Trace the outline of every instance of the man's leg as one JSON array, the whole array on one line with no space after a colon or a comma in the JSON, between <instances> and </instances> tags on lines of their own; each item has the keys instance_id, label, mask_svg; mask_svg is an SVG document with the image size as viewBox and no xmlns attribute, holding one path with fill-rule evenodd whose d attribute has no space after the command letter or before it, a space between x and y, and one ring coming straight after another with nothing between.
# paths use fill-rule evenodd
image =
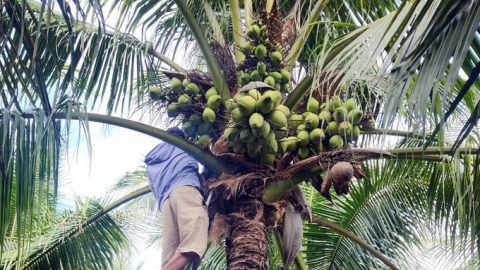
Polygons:
<instances>
[{"instance_id":1,"label":"man's leg","mask_svg":"<svg viewBox=\"0 0 480 270\"><path fill-rule=\"evenodd\" d=\"M184 266L191 261L197 261L202 257L206 250L208 238L208 217L207 212L203 205L203 199L197 188L190 186L183 186L175 189L170 196L170 202L172 210L176 215L180 238L180 243L175 254L165 267L164 270L178 269Z\"/></svg>"},{"instance_id":2,"label":"man's leg","mask_svg":"<svg viewBox=\"0 0 480 270\"><path fill-rule=\"evenodd\" d=\"M163 270L176 270L181 269L190 262L195 260L199 257L198 256L195 252L186 252L184 253L176 252L171 259L162 269Z\"/></svg>"},{"instance_id":3,"label":"man's leg","mask_svg":"<svg viewBox=\"0 0 480 270\"><path fill-rule=\"evenodd\" d=\"M177 249L180 244L180 236L179 238L177 219L171 207L170 198L169 198L164 201L162 208L162 228L163 242L161 262L162 262L162 270L173 257Z\"/></svg>"}]
</instances>

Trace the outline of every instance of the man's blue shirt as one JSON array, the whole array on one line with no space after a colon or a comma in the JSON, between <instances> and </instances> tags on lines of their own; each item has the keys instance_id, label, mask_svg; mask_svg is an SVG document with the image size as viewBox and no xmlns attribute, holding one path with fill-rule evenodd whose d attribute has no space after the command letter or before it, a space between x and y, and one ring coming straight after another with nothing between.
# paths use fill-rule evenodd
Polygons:
<instances>
[{"instance_id":1,"label":"man's blue shirt","mask_svg":"<svg viewBox=\"0 0 480 270\"><path fill-rule=\"evenodd\" d=\"M201 184L198 172L199 168L196 160L180 149L172 145L165 143L161 143L148 153L145 159L145 163L147 164L147 174L152 192L157 200L160 212L163 204L163 203L174 189L180 186L188 185L197 187L201 190Z\"/></svg>"}]
</instances>

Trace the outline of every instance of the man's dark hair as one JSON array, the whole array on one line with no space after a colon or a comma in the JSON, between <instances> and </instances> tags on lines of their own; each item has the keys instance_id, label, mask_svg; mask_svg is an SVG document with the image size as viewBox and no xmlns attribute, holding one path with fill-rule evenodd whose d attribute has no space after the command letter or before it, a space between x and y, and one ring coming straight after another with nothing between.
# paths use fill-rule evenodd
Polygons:
<instances>
[{"instance_id":1,"label":"man's dark hair","mask_svg":"<svg viewBox=\"0 0 480 270\"><path fill-rule=\"evenodd\" d=\"M184 132L179 128L177 127L171 127L166 130L166 131L170 133L181 137L184 138L185 136Z\"/></svg>"}]
</instances>

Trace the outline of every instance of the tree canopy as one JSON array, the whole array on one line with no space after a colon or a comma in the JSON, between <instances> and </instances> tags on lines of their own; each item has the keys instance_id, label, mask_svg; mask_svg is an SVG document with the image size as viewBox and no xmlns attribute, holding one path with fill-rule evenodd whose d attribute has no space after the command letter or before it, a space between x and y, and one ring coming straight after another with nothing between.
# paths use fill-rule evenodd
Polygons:
<instances>
[{"instance_id":1,"label":"tree canopy","mask_svg":"<svg viewBox=\"0 0 480 270\"><path fill-rule=\"evenodd\" d=\"M2 31L0 65L1 104L0 109L0 225L1 269L51 267L100 269L112 266L113 254L121 253L128 241L116 219L108 213L114 205L97 202L84 206L84 215L72 218L72 213L54 213L61 156L69 142L72 120L78 120L88 138L89 120L127 128L156 137L181 148L202 162L219 182L209 184L213 189L226 186L222 181L240 171L231 164L257 169L270 177L265 183L261 204L268 209L273 205L284 212L286 205L275 205L290 189L330 168L324 160L335 163L342 157L358 167L347 196L333 196L333 205L308 184L302 184L313 215L311 222L304 221L303 247L295 258L296 269L366 269L384 267L379 256L385 256L401 268L409 268L417 262L408 259L419 250L425 250L430 239L440 242L437 249L450 254L452 267L476 268L479 264L478 151L479 79L479 40L480 2L474 1L437 0L431 1L235 1L153 1L149 0L101 2L8 1L2 4ZM265 25L271 39L264 44L281 44L281 67L291 74L280 103L292 112L303 113L310 98L328 106L331 97L354 98L365 114L360 138L350 148L311 155L302 162L292 157L294 164L273 173L244 156L247 161L237 156L230 144L225 156L165 132L160 128L167 120L170 101L154 102L149 93L153 86L169 92L172 78L189 78L217 90L221 100L219 116L226 117L209 131L213 143L227 137L228 121L234 115L225 102L241 91L241 77L250 68L249 63L260 57L240 49L241 43L250 40L245 30L256 24ZM284 240L274 231L268 238L269 268L283 267L278 254ZM204 262L205 269L224 264L220 249L212 246ZM58 224L70 224L67 230L52 229L56 234L46 242L40 241L51 227ZM128 115L140 111L151 118L149 122L128 120ZM124 202L149 191L145 186L126 196ZM276 154L274 162L280 169L284 156ZM219 206L233 193L213 202ZM375 128L367 128L366 120L375 122Z\"/></svg>"}]
</instances>

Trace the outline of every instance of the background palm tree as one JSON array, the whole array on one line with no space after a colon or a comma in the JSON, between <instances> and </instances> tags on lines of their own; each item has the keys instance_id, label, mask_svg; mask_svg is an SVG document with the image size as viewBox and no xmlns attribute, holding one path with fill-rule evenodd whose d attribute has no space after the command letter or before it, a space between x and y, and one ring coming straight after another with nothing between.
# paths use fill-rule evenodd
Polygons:
<instances>
[{"instance_id":1,"label":"background palm tree","mask_svg":"<svg viewBox=\"0 0 480 270\"><path fill-rule=\"evenodd\" d=\"M148 100L146 92L153 85L168 85L169 77L164 65L183 73L183 68L166 57L188 49L194 57L190 65L205 71L217 89L230 89L221 93L225 100L233 93L234 83L223 76L232 63L239 63L244 56L230 44L240 44L243 23L249 25L253 17L265 7L271 7L273 16L288 27L279 31L288 53L283 56L287 67L293 69L295 82L284 104L292 109L311 94L318 99L338 92L358 99L365 110L372 112L383 129L367 130L357 148L383 141L388 134L402 134L406 137L388 151L396 156L387 160L362 164L367 177L352 183L351 196L335 199L337 207L332 207L306 186L317 225L306 223L303 256L297 256L296 267L323 268L379 268L381 264L350 241L354 237L344 232L341 236L318 227L318 223L341 233L341 227L326 221L333 221L353 232L402 267L408 263L414 247L429 239L441 239L452 255L452 261L459 261L465 267L478 266L477 148L476 133L471 133L478 118L478 28L480 4L476 1L437 1L393 2L389 1L271 1L219 2L147 1L113 2L110 10L119 10L120 19L114 28L109 28L104 21L108 15L98 2L78 3L42 3L6 1L2 7L2 54L0 62L2 90L1 176L0 239L3 254L9 244L7 236L14 234L19 244L25 242L36 228L30 223L41 207L52 208L57 188L60 150L67 143L71 119L79 119L88 134L88 120L130 128L159 138L183 148L200 160L218 176L221 172L212 168L230 169L223 162L209 152L147 125L109 116L141 109L161 116L164 111ZM303 167L307 174L294 174L284 179L278 177L266 187L267 203L277 201L279 193L271 192L276 185L283 187L280 196L292 186L282 185L293 180L297 184L320 172L325 168ZM73 268L81 263L80 256L58 256L56 261ZM235 59L223 50L211 50L204 35L216 40L221 48L233 48ZM1 266L6 268L28 258L20 255ZM258 264L265 267L267 247L259 255ZM405 133L389 130L399 124L410 127ZM87 113L100 108L107 113L103 115ZM424 228L431 228L439 233L428 234ZM109 255L97 260L110 260ZM86 22L91 14L94 22ZM142 36L134 35L141 28ZM228 248L228 255L237 253ZM273 267L275 259L267 261ZM92 268L105 265L100 262Z\"/></svg>"}]
</instances>

